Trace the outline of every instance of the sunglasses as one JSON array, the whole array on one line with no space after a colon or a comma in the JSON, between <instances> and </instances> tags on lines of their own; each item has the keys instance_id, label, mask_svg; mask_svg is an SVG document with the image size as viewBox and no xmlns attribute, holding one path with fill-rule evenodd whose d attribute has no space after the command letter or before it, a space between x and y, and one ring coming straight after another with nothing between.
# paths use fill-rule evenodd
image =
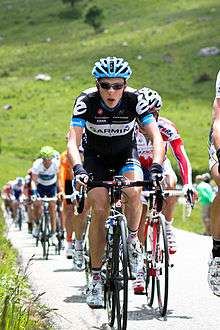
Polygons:
<instances>
[{"instance_id":1,"label":"sunglasses","mask_svg":"<svg viewBox=\"0 0 220 330\"><path fill-rule=\"evenodd\" d=\"M123 83L115 83L111 84L107 82L101 82L99 83L98 81L98 85L103 89L110 90L110 88L111 88L115 90L119 90L125 87L125 84Z\"/></svg>"}]
</instances>

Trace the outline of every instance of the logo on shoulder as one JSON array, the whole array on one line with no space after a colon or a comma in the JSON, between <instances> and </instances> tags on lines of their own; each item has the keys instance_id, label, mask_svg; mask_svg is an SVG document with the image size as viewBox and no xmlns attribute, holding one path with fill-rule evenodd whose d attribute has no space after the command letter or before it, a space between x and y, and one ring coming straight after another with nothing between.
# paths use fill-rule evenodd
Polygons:
<instances>
[{"instance_id":1,"label":"logo on shoulder","mask_svg":"<svg viewBox=\"0 0 220 330\"><path fill-rule=\"evenodd\" d=\"M87 111L87 107L85 103L86 102L84 102L81 100L77 100L77 101L74 108L74 115L81 115Z\"/></svg>"}]
</instances>

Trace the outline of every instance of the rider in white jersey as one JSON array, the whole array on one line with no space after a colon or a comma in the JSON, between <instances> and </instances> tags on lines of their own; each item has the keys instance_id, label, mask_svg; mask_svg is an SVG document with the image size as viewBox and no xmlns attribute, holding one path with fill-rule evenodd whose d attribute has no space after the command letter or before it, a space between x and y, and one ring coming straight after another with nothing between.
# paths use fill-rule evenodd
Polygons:
<instances>
[{"instance_id":1,"label":"rider in white jersey","mask_svg":"<svg viewBox=\"0 0 220 330\"><path fill-rule=\"evenodd\" d=\"M41 158L37 159L33 164L32 169L32 188L34 192L35 190L35 195L39 195L42 198L46 196L50 198L55 197L57 193L57 176L59 168L59 163L55 157L54 159L54 148L47 146L41 148L40 155ZM56 201L49 201L49 208L51 223L51 238L52 244L57 244L56 231ZM35 216L35 220L37 224L37 232L35 231L34 235L36 236L39 229L39 220L41 216L42 212L42 204L40 200L35 200L34 203Z\"/></svg>"},{"instance_id":2,"label":"rider in white jersey","mask_svg":"<svg viewBox=\"0 0 220 330\"><path fill-rule=\"evenodd\" d=\"M211 230L213 241L213 247L210 258L209 262L208 277L208 282L210 287L212 291L215 295L220 296L220 188L220 125L220 70L217 75L216 84L216 90L214 102L213 107L212 120L212 124L210 133L209 138L209 166L211 173L212 177L218 186L218 190L211 207Z\"/></svg>"}]
</instances>

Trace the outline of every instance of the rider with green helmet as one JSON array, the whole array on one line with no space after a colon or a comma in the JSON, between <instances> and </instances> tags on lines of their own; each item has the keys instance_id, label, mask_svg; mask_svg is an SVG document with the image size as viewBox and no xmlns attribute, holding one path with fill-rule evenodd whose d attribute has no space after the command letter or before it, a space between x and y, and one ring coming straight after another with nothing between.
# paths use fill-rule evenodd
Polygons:
<instances>
[{"instance_id":1,"label":"rider with green helmet","mask_svg":"<svg viewBox=\"0 0 220 330\"><path fill-rule=\"evenodd\" d=\"M59 166L57 159L53 156L55 151L53 147L49 146L43 146L40 150L39 154L39 158L34 161L32 168L32 188L36 195L42 198L46 196L47 197L52 198L56 196L57 192L57 177ZM50 207L51 231L52 236L51 238L52 244L57 244L56 233L55 235L56 229L56 201L50 201ZM42 213L41 201L39 200L35 200L34 203L35 219L38 226L41 215Z\"/></svg>"}]
</instances>

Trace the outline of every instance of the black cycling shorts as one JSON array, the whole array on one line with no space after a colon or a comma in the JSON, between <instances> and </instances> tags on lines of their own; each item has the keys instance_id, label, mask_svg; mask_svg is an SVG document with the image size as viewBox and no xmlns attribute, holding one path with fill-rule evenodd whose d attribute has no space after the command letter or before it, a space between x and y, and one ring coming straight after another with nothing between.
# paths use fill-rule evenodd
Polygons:
<instances>
[{"instance_id":1,"label":"black cycling shorts","mask_svg":"<svg viewBox=\"0 0 220 330\"><path fill-rule=\"evenodd\" d=\"M127 171L136 170L140 171L142 173L141 167L138 156L137 149L134 147L129 150L114 157L110 158L106 157L102 155L96 154L90 151L84 154L84 167L88 174L92 174L93 179L97 181L102 180L112 180L114 175L124 175Z\"/></svg>"}]
</instances>

